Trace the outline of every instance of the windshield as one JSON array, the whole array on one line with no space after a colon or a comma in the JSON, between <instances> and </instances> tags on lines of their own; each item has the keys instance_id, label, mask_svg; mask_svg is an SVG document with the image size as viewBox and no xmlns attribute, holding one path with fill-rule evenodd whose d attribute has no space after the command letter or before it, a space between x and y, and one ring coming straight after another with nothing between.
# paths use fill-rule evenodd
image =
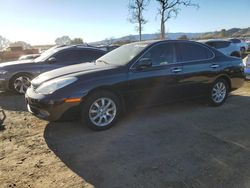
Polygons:
<instances>
[{"instance_id":1,"label":"windshield","mask_svg":"<svg viewBox=\"0 0 250 188\"><path fill-rule=\"evenodd\" d=\"M132 43L134 44L130 44L124 45L112 51L98 59L96 62L102 62L107 64L116 65L125 65L128 63L137 55L144 49L149 45L146 43Z\"/></svg>"},{"instance_id":2,"label":"windshield","mask_svg":"<svg viewBox=\"0 0 250 188\"><path fill-rule=\"evenodd\" d=\"M39 62L47 60L48 58L56 52L58 51L55 47L51 47L53 48L50 48L42 53L39 57L34 60L35 62Z\"/></svg>"}]
</instances>

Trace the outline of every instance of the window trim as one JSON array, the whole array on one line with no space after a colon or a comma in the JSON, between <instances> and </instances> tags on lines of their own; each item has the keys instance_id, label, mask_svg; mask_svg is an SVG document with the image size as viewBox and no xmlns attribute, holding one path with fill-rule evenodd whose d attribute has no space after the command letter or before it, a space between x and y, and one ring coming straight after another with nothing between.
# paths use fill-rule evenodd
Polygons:
<instances>
[{"instance_id":1,"label":"window trim","mask_svg":"<svg viewBox=\"0 0 250 188\"><path fill-rule=\"evenodd\" d=\"M151 50L151 49L160 45L170 43L171 45L171 41L163 41L161 42L157 42L159 43L154 44L151 46L140 55L136 60L130 67L129 70L136 70L136 67L133 66L136 65L143 56ZM176 61L177 60L176 55L176 50L175 41L172 42L173 46L173 52L174 54L173 63L168 64L164 65L161 65L152 67L152 68L161 67L168 66L170 65L177 64Z\"/></svg>"},{"instance_id":2,"label":"window trim","mask_svg":"<svg viewBox=\"0 0 250 188\"><path fill-rule=\"evenodd\" d=\"M203 59L193 60L187 61L183 61L177 62L177 64L182 63L198 62L201 61L207 61L211 60L215 58L215 54L210 48L205 45L201 44L197 42L193 43L193 42L184 41L183 43L187 43L196 44L208 49L213 55L211 58ZM179 43L181 43L180 41ZM178 44L178 41L177 42Z\"/></svg>"},{"instance_id":3,"label":"window trim","mask_svg":"<svg viewBox=\"0 0 250 188\"><path fill-rule=\"evenodd\" d=\"M199 43L200 42L188 41L179 41L175 40L177 41L163 41L159 42L156 44L154 44L151 46L141 54L129 68L129 70L136 70L136 68L134 66L146 53L154 47L161 44L172 43L173 43L174 47L174 53L175 57L174 58L174 62L170 64L166 65L156 66L154 67L159 67L172 65L176 65L186 63L196 62L203 61L207 61L211 60L215 58L215 54L207 45ZM177 52L176 54L177 49L176 48L178 43L187 43L196 44L208 49L213 55L211 58L205 59L196 60L188 61L183 61L177 62Z\"/></svg>"}]
</instances>

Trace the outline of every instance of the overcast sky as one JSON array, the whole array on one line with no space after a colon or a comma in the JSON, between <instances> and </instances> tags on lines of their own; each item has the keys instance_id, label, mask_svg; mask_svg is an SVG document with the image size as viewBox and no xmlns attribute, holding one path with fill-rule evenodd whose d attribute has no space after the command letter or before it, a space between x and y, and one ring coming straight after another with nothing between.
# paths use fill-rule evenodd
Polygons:
<instances>
[{"instance_id":1,"label":"overcast sky","mask_svg":"<svg viewBox=\"0 0 250 188\"><path fill-rule=\"evenodd\" d=\"M56 38L63 35L67 35L73 38L78 37L82 38L86 42L92 42L112 37L119 37L131 34L137 34L133 24L128 23L128 4L129 0L0 0L0 34L13 42L22 40L32 44L53 44ZM233 28L234 27L243 28L250 27L250 0L193 0L194 3L199 3L200 7L197 11L195 7L183 8L178 17L173 19L167 23L166 28L168 32L202 32ZM148 19L148 24L145 25L143 33L155 33L159 32L159 15L157 18L157 8L158 4L156 0L152 0L145 13L145 18Z\"/></svg>"}]
</instances>

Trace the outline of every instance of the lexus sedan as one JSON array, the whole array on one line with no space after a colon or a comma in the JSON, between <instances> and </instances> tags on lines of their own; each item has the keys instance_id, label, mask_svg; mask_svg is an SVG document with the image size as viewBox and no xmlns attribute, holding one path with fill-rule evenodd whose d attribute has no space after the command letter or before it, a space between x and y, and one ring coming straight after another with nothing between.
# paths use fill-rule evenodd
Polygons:
<instances>
[{"instance_id":1,"label":"lexus sedan","mask_svg":"<svg viewBox=\"0 0 250 188\"><path fill-rule=\"evenodd\" d=\"M24 94L30 85L30 81L35 77L44 72L70 65L86 62L93 61L104 55L107 52L95 48L85 47L80 45L78 46L68 46L62 45L64 46L55 46L44 52L37 58L33 60L24 60L2 63L0 63L0 91L6 91L10 90L20 94Z\"/></svg>"},{"instance_id":2,"label":"lexus sedan","mask_svg":"<svg viewBox=\"0 0 250 188\"><path fill-rule=\"evenodd\" d=\"M50 121L55 121L64 117L68 114L79 111L82 121L91 128L95 130L103 130L111 127L118 120L121 113L130 108L132 104L139 106L149 106L186 98L207 97L212 105L218 106L224 103L229 93L230 92L241 87L244 82L244 67L241 59L227 56L216 50L204 44L190 41L166 40L164 41L152 41L133 43L122 46L101 57L93 63L88 63L70 66L52 71L42 74L33 80L26 93L26 98L28 110L37 117Z\"/></svg>"}]
</instances>

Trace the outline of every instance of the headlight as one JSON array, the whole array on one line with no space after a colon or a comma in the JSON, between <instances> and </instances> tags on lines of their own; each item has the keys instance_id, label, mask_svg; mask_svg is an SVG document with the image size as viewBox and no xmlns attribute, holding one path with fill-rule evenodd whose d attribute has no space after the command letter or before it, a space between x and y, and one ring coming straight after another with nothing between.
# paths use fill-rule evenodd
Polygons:
<instances>
[{"instance_id":1,"label":"headlight","mask_svg":"<svg viewBox=\"0 0 250 188\"><path fill-rule=\"evenodd\" d=\"M62 88L76 81L78 79L75 77L70 77L68 78L60 78L49 81L44 83L37 88L36 91L38 93L48 95L46 94L51 94L57 90Z\"/></svg>"},{"instance_id":2,"label":"headlight","mask_svg":"<svg viewBox=\"0 0 250 188\"><path fill-rule=\"evenodd\" d=\"M8 72L4 70L0 70L0 74L4 75L5 74Z\"/></svg>"}]
</instances>

